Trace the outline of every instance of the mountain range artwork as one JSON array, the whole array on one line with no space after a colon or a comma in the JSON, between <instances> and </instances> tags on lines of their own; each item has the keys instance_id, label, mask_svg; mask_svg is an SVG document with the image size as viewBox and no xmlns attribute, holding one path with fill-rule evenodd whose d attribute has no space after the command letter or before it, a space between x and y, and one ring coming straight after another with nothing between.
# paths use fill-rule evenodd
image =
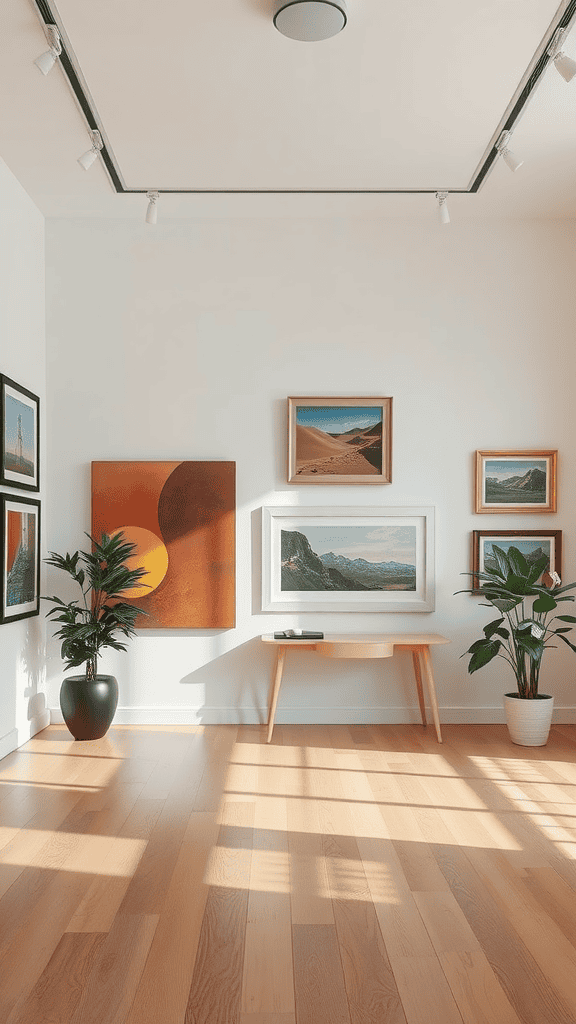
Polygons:
<instances>
[{"instance_id":1,"label":"mountain range artwork","mask_svg":"<svg viewBox=\"0 0 576 1024\"><path fill-rule=\"evenodd\" d=\"M337 530L329 525L281 531L281 591L416 591L416 529L412 526L395 526L370 529L363 526L340 526Z\"/></svg>"},{"instance_id":2,"label":"mountain range artwork","mask_svg":"<svg viewBox=\"0 0 576 1024\"><path fill-rule=\"evenodd\" d=\"M487 460L485 464L485 503L490 504L542 504L546 502L547 482L547 464L545 460L516 460L505 462L494 460Z\"/></svg>"}]
</instances>

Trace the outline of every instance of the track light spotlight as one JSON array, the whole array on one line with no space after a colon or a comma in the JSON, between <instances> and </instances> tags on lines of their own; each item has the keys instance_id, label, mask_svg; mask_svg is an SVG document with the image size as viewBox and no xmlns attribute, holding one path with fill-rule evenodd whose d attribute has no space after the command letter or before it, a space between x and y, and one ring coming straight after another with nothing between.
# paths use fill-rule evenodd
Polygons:
<instances>
[{"instance_id":1,"label":"track light spotlight","mask_svg":"<svg viewBox=\"0 0 576 1024\"><path fill-rule=\"evenodd\" d=\"M444 225L450 224L450 216L447 203L448 193L447 191L436 191L436 197L438 204L438 209L440 222Z\"/></svg>"},{"instance_id":2,"label":"track light spotlight","mask_svg":"<svg viewBox=\"0 0 576 1024\"><path fill-rule=\"evenodd\" d=\"M509 169L514 172L521 167L524 161L516 156L507 146L511 136L511 131L503 131L496 144L496 147Z\"/></svg>"},{"instance_id":3,"label":"track light spotlight","mask_svg":"<svg viewBox=\"0 0 576 1024\"><path fill-rule=\"evenodd\" d=\"M145 219L147 224L155 225L157 222L157 203L159 196L158 191L147 191L147 197L149 201Z\"/></svg>"},{"instance_id":4,"label":"track light spotlight","mask_svg":"<svg viewBox=\"0 0 576 1024\"><path fill-rule=\"evenodd\" d=\"M548 51L558 72L568 84L576 74L576 61L571 58L560 49L566 35L566 29L558 29L553 38Z\"/></svg>"},{"instance_id":5,"label":"track light spotlight","mask_svg":"<svg viewBox=\"0 0 576 1024\"><path fill-rule=\"evenodd\" d=\"M62 50L60 36L58 29L55 25L46 25L46 32L50 46L49 50L39 56L34 63L44 75L47 75L54 65L56 60L61 54Z\"/></svg>"},{"instance_id":6,"label":"track light spotlight","mask_svg":"<svg viewBox=\"0 0 576 1024\"><path fill-rule=\"evenodd\" d=\"M92 164L93 164L103 147L103 142L99 131L95 130L90 130L89 133L92 143L92 147L78 158L78 163L82 166L84 170L88 170Z\"/></svg>"}]
</instances>

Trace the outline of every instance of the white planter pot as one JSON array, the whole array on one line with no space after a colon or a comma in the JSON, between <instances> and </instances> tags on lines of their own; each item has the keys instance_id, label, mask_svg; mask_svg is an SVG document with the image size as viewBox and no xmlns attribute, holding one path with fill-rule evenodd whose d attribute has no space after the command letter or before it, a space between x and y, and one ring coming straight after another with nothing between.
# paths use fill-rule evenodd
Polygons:
<instances>
[{"instance_id":1,"label":"white planter pot","mask_svg":"<svg viewBox=\"0 0 576 1024\"><path fill-rule=\"evenodd\" d=\"M541 746L546 744L551 724L554 700L553 696L541 695L535 699L522 699L514 694L505 694L504 699L504 705L510 737L513 743L525 746Z\"/></svg>"}]
</instances>

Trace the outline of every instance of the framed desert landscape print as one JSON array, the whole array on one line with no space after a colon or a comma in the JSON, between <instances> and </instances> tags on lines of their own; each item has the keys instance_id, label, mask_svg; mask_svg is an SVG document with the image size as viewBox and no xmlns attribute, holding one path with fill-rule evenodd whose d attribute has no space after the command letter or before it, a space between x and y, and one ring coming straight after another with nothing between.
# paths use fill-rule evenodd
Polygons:
<instances>
[{"instance_id":1,"label":"framed desert landscape print","mask_svg":"<svg viewBox=\"0 0 576 1024\"><path fill-rule=\"evenodd\" d=\"M1 431L0 450L0 484L33 491L39 491L39 398L31 392L4 375L0 374L0 427Z\"/></svg>"},{"instance_id":2,"label":"framed desert landscape print","mask_svg":"<svg viewBox=\"0 0 576 1024\"><path fill-rule=\"evenodd\" d=\"M288 483L313 484L381 484L391 482L392 456L392 398L306 397L290 397L288 401Z\"/></svg>"},{"instance_id":3,"label":"framed desert landscape print","mask_svg":"<svg viewBox=\"0 0 576 1024\"><path fill-rule=\"evenodd\" d=\"M490 513L555 512L557 504L556 477L557 450L531 450L523 451L502 450L498 451L476 451L475 493L475 512L480 513Z\"/></svg>"},{"instance_id":4,"label":"framed desert landscape print","mask_svg":"<svg viewBox=\"0 0 576 1024\"><path fill-rule=\"evenodd\" d=\"M2 572L2 582L0 602L0 622L5 623L39 614L40 546L40 504L39 500L0 494L1 529L0 534L0 552Z\"/></svg>"},{"instance_id":5,"label":"framed desert landscape print","mask_svg":"<svg viewBox=\"0 0 576 1024\"><path fill-rule=\"evenodd\" d=\"M543 555L548 556L548 565L545 571L549 573L556 572L561 578L562 572L562 530L489 530L485 531L475 530L472 536L472 574L487 571L497 567L493 552L494 545L507 552L510 547L518 548L529 564L538 560ZM477 576L473 575L473 586L477 592L479 582Z\"/></svg>"},{"instance_id":6,"label":"framed desert landscape print","mask_svg":"<svg viewBox=\"0 0 576 1024\"><path fill-rule=\"evenodd\" d=\"M430 507L264 507L262 526L262 611L381 611L399 612L430 611L434 609L434 509Z\"/></svg>"}]
</instances>

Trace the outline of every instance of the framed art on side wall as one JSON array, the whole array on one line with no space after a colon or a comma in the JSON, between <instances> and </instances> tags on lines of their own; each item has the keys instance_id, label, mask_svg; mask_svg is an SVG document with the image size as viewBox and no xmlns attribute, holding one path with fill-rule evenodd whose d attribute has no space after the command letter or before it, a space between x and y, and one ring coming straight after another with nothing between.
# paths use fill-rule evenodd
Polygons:
<instances>
[{"instance_id":1,"label":"framed art on side wall","mask_svg":"<svg viewBox=\"0 0 576 1024\"><path fill-rule=\"evenodd\" d=\"M0 622L5 623L33 616L39 614L40 548L40 504L39 500L0 494L1 531L0 540L1 546L2 586L0 604Z\"/></svg>"},{"instance_id":2,"label":"framed art on side wall","mask_svg":"<svg viewBox=\"0 0 576 1024\"><path fill-rule=\"evenodd\" d=\"M475 513L492 513L555 512L557 505L556 478L557 450L524 450L476 451L475 494Z\"/></svg>"},{"instance_id":3,"label":"framed art on side wall","mask_svg":"<svg viewBox=\"0 0 576 1024\"><path fill-rule=\"evenodd\" d=\"M399 612L430 611L434 609L434 509L430 507L383 508L378 507L264 507L262 527L262 611L382 611Z\"/></svg>"},{"instance_id":4,"label":"framed art on side wall","mask_svg":"<svg viewBox=\"0 0 576 1024\"><path fill-rule=\"evenodd\" d=\"M0 419L1 431L0 454L0 484L26 490L39 491L39 397L0 373Z\"/></svg>"},{"instance_id":5,"label":"framed art on side wall","mask_svg":"<svg viewBox=\"0 0 576 1024\"><path fill-rule=\"evenodd\" d=\"M538 560L544 553L548 558L547 573L556 572L561 578L562 572L562 530L505 530L501 531L493 530L482 531L474 530L472 537L472 574L480 573L497 567L493 552L494 545L507 552L510 547L517 548L529 564ZM477 592L478 582L477 575L473 575L473 586Z\"/></svg>"},{"instance_id":6,"label":"framed art on side wall","mask_svg":"<svg viewBox=\"0 0 576 1024\"><path fill-rule=\"evenodd\" d=\"M392 398L288 397L288 483L314 484L379 484L391 482L392 444Z\"/></svg>"}]
</instances>

